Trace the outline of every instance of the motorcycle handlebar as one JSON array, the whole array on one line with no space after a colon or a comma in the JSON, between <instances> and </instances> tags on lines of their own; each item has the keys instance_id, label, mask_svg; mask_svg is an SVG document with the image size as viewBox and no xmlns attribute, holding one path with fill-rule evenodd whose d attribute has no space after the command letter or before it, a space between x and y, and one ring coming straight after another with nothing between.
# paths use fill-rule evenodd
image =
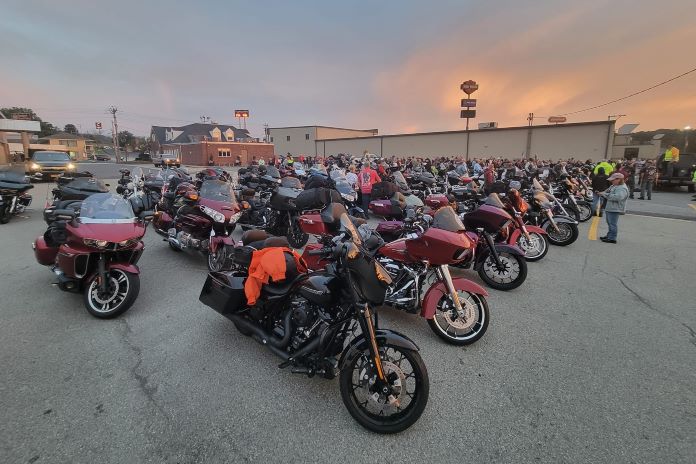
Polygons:
<instances>
[{"instance_id":1,"label":"motorcycle handlebar","mask_svg":"<svg viewBox=\"0 0 696 464\"><path fill-rule=\"evenodd\" d=\"M320 255L325 255L333 252L333 248L327 247L316 250L310 250L306 253L311 256Z\"/></svg>"}]
</instances>

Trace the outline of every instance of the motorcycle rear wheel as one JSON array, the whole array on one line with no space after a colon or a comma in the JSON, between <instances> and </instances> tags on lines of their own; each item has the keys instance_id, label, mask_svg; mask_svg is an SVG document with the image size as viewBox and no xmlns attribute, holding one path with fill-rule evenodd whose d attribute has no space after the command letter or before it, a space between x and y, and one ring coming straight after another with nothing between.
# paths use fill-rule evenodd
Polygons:
<instances>
[{"instance_id":1,"label":"motorcycle rear wheel","mask_svg":"<svg viewBox=\"0 0 696 464\"><path fill-rule=\"evenodd\" d=\"M504 270L498 270L495 260L492 255L489 255L479 268L478 273L482 280L489 286L494 289L506 291L514 289L520 286L526 280L527 272L527 263L523 256L513 254L505 252L499 252L498 254L501 261L505 268ZM510 273L509 277L504 274Z\"/></svg>"},{"instance_id":2,"label":"motorcycle rear wheel","mask_svg":"<svg viewBox=\"0 0 696 464\"><path fill-rule=\"evenodd\" d=\"M410 427L420 418L427 404L429 393L429 379L426 366L418 352L393 345L386 344L379 347L385 373L393 389L398 392L397 405L387 404L388 400L379 392L372 391L369 383L376 375L368 347L361 351L357 351L343 363L340 373L339 383L342 400L351 415L360 425L373 432L385 434L398 433ZM401 404L408 400L408 404L402 409ZM370 411L378 408L379 412Z\"/></svg>"},{"instance_id":3,"label":"motorcycle rear wheel","mask_svg":"<svg viewBox=\"0 0 696 464\"><path fill-rule=\"evenodd\" d=\"M1 207L0 208L0 224L5 224L9 222L11 218L10 205L5 205Z\"/></svg>"},{"instance_id":4,"label":"motorcycle rear wheel","mask_svg":"<svg viewBox=\"0 0 696 464\"><path fill-rule=\"evenodd\" d=\"M572 223L564 223L560 222L556 224L561 232L556 232L551 223L546 229L548 236L549 242L554 245L561 246L566 246L571 244L577 240L579 233L577 225Z\"/></svg>"},{"instance_id":5,"label":"motorcycle rear wheel","mask_svg":"<svg viewBox=\"0 0 696 464\"><path fill-rule=\"evenodd\" d=\"M443 294L437 304L435 316L427 321L429 326L436 335L448 343L461 346L473 344L485 334L489 324L489 309L485 297L459 289L460 301L463 307L465 319L458 315L450 294Z\"/></svg>"},{"instance_id":6,"label":"motorcycle rear wheel","mask_svg":"<svg viewBox=\"0 0 696 464\"><path fill-rule=\"evenodd\" d=\"M128 310L136 300L140 289L139 275L118 269L110 269L108 274L110 282L106 294L101 294L97 282L97 276L93 277L87 285L83 295L83 300L85 307L90 314L95 317L105 319L116 317Z\"/></svg>"}]
</instances>

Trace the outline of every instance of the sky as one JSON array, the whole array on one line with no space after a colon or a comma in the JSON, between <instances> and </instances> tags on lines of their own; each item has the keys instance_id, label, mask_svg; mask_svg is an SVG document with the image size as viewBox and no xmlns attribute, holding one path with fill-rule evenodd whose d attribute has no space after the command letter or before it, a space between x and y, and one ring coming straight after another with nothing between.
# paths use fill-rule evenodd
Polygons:
<instances>
[{"instance_id":1,"label":"sky","mask_svg":"<svg viewBox=\"0 0 696 464\"><path fill-rule=\"evenodd\" d=\"M253 135L262 136L264 122L274 127L314 124L354 128L377 128L383 134L464 129L460 116L461 82L471 79L479 83L477 117L472 123L495 121L502 127L526 125L528 112L536 113L535 124L544 124L548 116L572 112L611 101L696 68L696 0L617 0L551 1L541 0L437 1L261 1L201 0L195 1L3 0L0 12L0 106L31 106L43 119L60 126L72 122L85 132L93 130L95 121L103 121L106 134L110 126L106 107L118 106L119 127L139 135L149 134L151 125L183 125L207 116L218 122L235 124L234 109L250 109L248 126ZM623 115L619 123L640 123L639 130L696 126L696 72L649 92L605 107L568 116L568 122L606 120L609 115Z\"/></svg>"}]
</instances>

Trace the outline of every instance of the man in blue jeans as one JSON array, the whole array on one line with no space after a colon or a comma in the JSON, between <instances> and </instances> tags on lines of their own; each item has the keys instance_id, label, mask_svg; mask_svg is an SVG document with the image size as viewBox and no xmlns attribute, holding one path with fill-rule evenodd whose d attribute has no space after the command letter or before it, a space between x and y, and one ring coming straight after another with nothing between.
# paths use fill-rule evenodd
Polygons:
<instances>
[{"instance_id":1,"label":"man in blue jeans","mask_svg":"<svg viewBox=\"0 0 696 464\"><path fill-rule=\"evenodd\" d=\"M606 243L617 244L618 228L618 224L619 216L625 214L626 201L629 196L629 190L625 183L623 174L616 172L607 178L612 185L606 190L597 194L606 200L605 214L608 227L608 232L606 236L600 237L600 240Z\"/></svg>"}]
</instances>

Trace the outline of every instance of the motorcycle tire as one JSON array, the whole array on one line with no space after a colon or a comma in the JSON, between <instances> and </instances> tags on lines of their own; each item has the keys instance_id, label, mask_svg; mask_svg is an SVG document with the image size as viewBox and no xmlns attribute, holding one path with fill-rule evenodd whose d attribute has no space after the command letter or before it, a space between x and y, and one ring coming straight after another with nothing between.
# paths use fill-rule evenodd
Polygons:
<instances>
[{"instance_id":1,"label":"motorcycle tire","mask_svg":"<svg viewBox=\"0 0 696 464\"><path fill-rule=\"evenodd\" d=\"M410 427L420 418L427 404L429 393L429 379L427 369L419 353L393 345L386 344L379 346L387 376L394 376L400 380L404 390L409 395L399 395L398 400L403 401L410 398L408 405L401 411L397 411L390 415L382 415L369 411L368 407L380 404L379 400L383 400L382 395L375 401L371 396L374 392L370 392L370 386L363 377L371 375L374 369L371 365L370 353L367 347L362 351L355 351L351 357L345 360L341 369L339 381L341 396L344 404L353 418L363 427L373 432L384 434L398 433ZM408 362L413 371L406 376L403 372L403 361ZM356 398L356 393L366 393L367 399L360 399ZM390 405L384 405L385 409L396 409ZM407 389L412 386L412 392Z\"/></svg>"},{"instance_id":2,"label":"motorcycle tire","mask_svg":"<svg viewBox=\"0 0 696 464\"><path fill-rule=\"evenodd\" d=\"M309 235L302 231L296 218L292 220L292 226L287 235L288 242L292 248L298 249L303 247L307 243L309 239Z\"/></svg>"},{"instance_id":3,"label":"motorcycle tire","mask_svg":"<svg viewBox=\"0 0 696 464\"><path fill-rule=\"evenodd\" d=\"M432 331L439 337L449 344L461 346L473 344L485 334L489 324L489 308L486 299L481 295L461 290L458 292L468 320L462 321L460 317L452 318L451 313L456 312L450 294L443 293L436 307L436 312L433 318L427 320ZM447 327L443 327L442 322L448 323ZM462 292L468 298L462 298ZM454 332L449 330L454 326Z\"/></svg>"},{"instance_id":4,"label":"motorcycle tire","mask_svg":"<svg viewBox=\"0 0 696 464\"><path fill-rule=\"evenodd\" d=\"M109 269L110 285L110 294L104 295L99 295L99 293L96 274L88 283L83 293L83 301L86 309L92 316L103 319L107 319L116 317L122 314L130 308L137 298L140 287L139 275L118 269ZM111 305L115 302L114 306Z\"/></svg>"},{"instance_id":5,"label":"motorcycle tire","mask_svg":"<svg viewBox=\"0 0 696 464\"><path fill-rule=\"evenodd\" d=\"M545 257L548 252L549 246L549 241L546 235L533 232L529 232L530 238L538 243L539 247L534 248L540 251L533 252L531 248L526 245L526 238L523 234L519 236L515 245L517 246L525 252L525 260L529 262L535 262L540 260Z\"/></svg>"},{"instance_id":6,"label":"motorcycle tire","mask_svg":"<svg viewBox=\"0 0 696 464\"><path fill-rule=\"evenodd\" d=\"M557 223L557 225L562 232L563 236L559 236L551 224L546 229L548 236L549 242L554 245L561 246L566 246L571 244L577 240L579 233L577 225L572 223Z\"/></svg>"},{"instance_id":7,"label":"motorcycle tire","mask_svg":"<svg viewBox=\"0 0 696 464\"><path fill-rule=\"evenodd\" d=\"M7 224L10 220L11 218L10 205L5 205L1 207L0 208L0 224Z\"/></svg>"},{"instance_id":8,"label":"motorcycle tire","mask_svg":"<svg viewBox=\"0 0 696 464\"><path fill-rule=\"evenodd\" d=\"M592 216L592 211L591 204L585 201L577 201L577 208L579 213L578 222L585 222L589 220Z\"/></svg>"},{"instance_id":9,"label":"motorcycle tire","mask_svg":"<svg viewBox=\"0 0 696 464\"><path fill-rule=\"evenodd\" d=\"M172 243L168 241L168 244L170 248L176 252L180 252L183 250Z\"/></svg>"},{"instance_id":10,"label":"motorcycle tire","mask_svg":"<svg viewBox=\"0 0 696 464\"><path fill-rule=\"evenodd\" d=\"M226 250L224 244L223 246L219 246L215 253L208 251L207 256L207 263L209 272L219 272L223 270L225 265L226 259Z\"/></svg>"},{"instance_id":11,"label":"motorcycle tire","mask_svg":"<svg viewBox=\"0 0 696 464\"><path fill-rule=\"evenodd\" d=\"M568 213L569 216L579 222L580 220L580 213L578 209L573 205L571 204L567 204L569 205L564 205L564 207Z\"/></svg>"},{"instance_id":12,"label":"motorcycle tire","mask_svg":"<svg viewBox=\"0 0 696 464\"><path fill-rule=\"evenodd\" d=\"M506 269L512 271L517 269L516 274L513 278L508 279L502 276L496 265L495 260L490 254L483 263L479 266L478 273L481 279L491 288L504 291L512 290L520 286L526 280L527 272L527 263L524 256L517 255L505 252L499 252L498 254Z\"/></svg>"}]
</instances>

